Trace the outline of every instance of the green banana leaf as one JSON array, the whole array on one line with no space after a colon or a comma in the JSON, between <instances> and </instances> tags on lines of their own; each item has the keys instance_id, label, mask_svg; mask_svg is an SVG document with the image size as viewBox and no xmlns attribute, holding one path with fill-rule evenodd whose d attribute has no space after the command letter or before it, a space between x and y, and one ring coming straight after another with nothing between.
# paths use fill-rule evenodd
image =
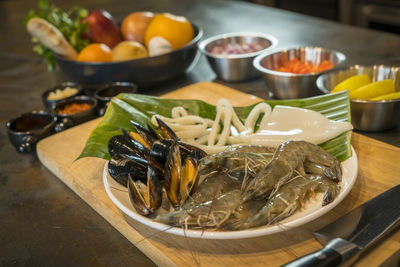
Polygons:
<instances>
[{"instance_id":1,"label":"green banana leaf","mask_svg":"<svg viewBox=\"0 0 400 267\"><path fill-rule=\"evenodd\" d=\"M129 130L133 130L130 119L142 125L151 124L151 117L156 114L164 116L170 117L172 108L178 106L182 106L191 114L198 115L205 118L214 119L216 114L215 106L211 105L199 100L186 100L166 99L152 96L137 94L120 94L111 101L102 120L90 135L83 150L78 158L91 157L97 157L109 160L108 143L111 137L122 133L121 129ZM305 108L317 111L324 115L331 120L342 121L350 121L350 103L348 91L318 96L304 99L282 100L265 100L272 108L276 105L284 105ZM351 153L350 141L351 137L351 130L338 136L320 145L324 149L342 161L350 157ZM256 104L244 107L236 107L234 108L240 118L244 121L251 110Z\"/></svg>"}]
</instances>

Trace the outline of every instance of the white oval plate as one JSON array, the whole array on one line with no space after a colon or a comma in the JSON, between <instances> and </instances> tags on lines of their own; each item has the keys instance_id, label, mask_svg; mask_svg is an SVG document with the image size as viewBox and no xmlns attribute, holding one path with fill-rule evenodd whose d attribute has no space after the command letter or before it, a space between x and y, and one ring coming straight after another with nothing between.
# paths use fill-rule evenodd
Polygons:
<instances>
[{"instance_id":1,"label":"white oval plate","mask_svg":"<svg viewBox=\"0 0 400 267\"><path fill-rule=\"evenodd\" d=\"M343 175L341 185L341 191L337 198L331 203L325 206L321 206L322 200L322 195L313 200L304 207L301 212L296 213L276 225L259 227L245 230L235 231L213 231L191 230L185 230L181 228L173 227L155 221L137 213L130 202L127 189L115 181L108 173L107 162L103 171L103 180L106 192L110 198L119 209L128 216L137 221L152 228L165 232L177 235L195 238L210 239L239 239L263 236L288 230L305 224L325 214L339 204L348 194L351 190L356 180L358 171L358 166L357 155L352 147L352 156L342 163Z\"/></svg>"}]
</instances>

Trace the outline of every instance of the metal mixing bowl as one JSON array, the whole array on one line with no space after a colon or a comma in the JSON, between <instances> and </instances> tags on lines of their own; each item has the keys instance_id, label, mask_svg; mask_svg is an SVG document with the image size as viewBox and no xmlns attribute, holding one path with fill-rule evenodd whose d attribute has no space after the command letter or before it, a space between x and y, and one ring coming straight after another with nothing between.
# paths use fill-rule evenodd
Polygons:
<instances>
[{"instance_id":1,"label":"metal mixing bowl","mask_svg":"<svg viewBox=\"0 0 400 267\"><path fill-rule=\"evenodd\" d=\"M238 32L236 33L221 34L209 38L201 42L199 46L200 51L206 56L211 67L220 79L229 82L239 82L259 77L262 75L252 66L253 59L260 54L270 50L276 47L278 43L277 39L270 35L262 33L244 32ZM219 46L225 47L229 44L251 45L258 44L264 49L255 52L239 54L219 54L211 53L214 47Z\"/></svg>"},{"instance_id":2,"label":"metal mixing bowl","mask_svg":"<svg viewBox=\"0 0 400 267\"><path fill-rule=\"evenodd\" d=\"M392 128L400 124L400 99L380 101L372 101L351 99L351 121L354 127L357 129L365 131L379 131ZM320 76L316 82L318 88L325 93L329 93L338 84L349 77L360 74L365 74L369 76L373 82L388 79L393 79L396 87L396 91L400 91L400 67L386 66L382 65L366 66L355 65L348 68L331 72Z\"/></svg>"},{"instance_id":3,"label":"metal mixing bowl","mask_svg":"<svg viewBox=\"0 0 400 267\"><path fill-rule=\"evenodd\" d=\"M280 67L289 63L292 59L296 58L303 62L308 62L314 65L320 64L324 60L328 60L333 64L335 68L341 65L346 59L345 55L337 51L329 50L319 47L300 47L298 48L287 49L276 52L264 53L255 58L253 63L255 68L262 73L266 85L276 98L285 99L302 98L317 95L322 93L316 87L315 82L318 76L327 71L305 74L298 74L276 71Z\"/></svg>"},{"instance_id":4,"label":"metal mixing bowl","mask_svg":"<svg viewBox=\"0 0 400 267\"><path fill-rule=\"evenodd\" d=\"M192 66L197 63L198 55L197 45L203 35L203 31L196 26L192 24L195 31L195 38L183 47L163 55L156 56L124 61L99 63L81 62L67 59L60 56L56 56L56 61L62 72L73 81L86 85L103 85L108 83L117 81L132 82L142 88L156 85L171 79L182 74Z\"/></svg>"}]
</instances>

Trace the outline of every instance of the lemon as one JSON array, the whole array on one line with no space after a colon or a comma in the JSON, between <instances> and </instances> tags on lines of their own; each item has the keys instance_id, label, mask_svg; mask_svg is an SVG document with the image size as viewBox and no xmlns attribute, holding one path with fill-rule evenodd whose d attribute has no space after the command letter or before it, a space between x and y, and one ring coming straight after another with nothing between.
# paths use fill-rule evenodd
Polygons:
<instances>
[{"instance_id":1,"label":"lemon","mask_svg":"<svg viewBox=\"0 0 400 267\"><path fill-rule=\"evenodd\" d=\"M356 75L349 78L343 81L336 86L335 87L332 91L332 93L333 93L346 90L348 89L350 92L363 86L371 83L371 80L369 76L364 74L362 75Z\"/></svg>"},{"instance_id":2,"label":"lemon","mask_svg":"<svg viewBox=\"0 0 400 267\"><path fill-rule=\"evenodd\" d=\"M376 97L383 95L390 94L395 92L395 88L393 80L389 79L385 79L387 80L378 81L361 87L352 91L350 91L350 98L355 99L369 100Z\"/></svg>"},{"instance_id":3,"label":"lemon","mask_svg":"<svg viewBox=\"0 0 400 267\"><path fill-rule=\"evenodd\" d=\"M400 99L400 92L396 92L394 93L388 94L379 96L371 99L372 100L387 100L396 99Z\"/></svg>"}]
</instances>

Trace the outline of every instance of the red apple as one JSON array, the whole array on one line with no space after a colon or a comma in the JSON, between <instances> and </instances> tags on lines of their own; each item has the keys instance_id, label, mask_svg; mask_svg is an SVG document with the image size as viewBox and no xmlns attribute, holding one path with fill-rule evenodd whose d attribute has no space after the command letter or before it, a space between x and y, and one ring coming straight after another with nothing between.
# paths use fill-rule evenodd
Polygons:
<instances>
[{"instance_id":1,"label":"red apple","mask_svg":"<svg viewBox=\"0 0 400 267\"><path fill-rule=\"evenodd\" d=\"M107 45L112 48L116 45L123 40L123 39L118 26L113 19L110 13L104 10L95 10L90 12L88 16L82 20L82 21L87 23L88 27L88 31L85 36L93 43L103 43Z\"/></svg>"}]
</instances>

